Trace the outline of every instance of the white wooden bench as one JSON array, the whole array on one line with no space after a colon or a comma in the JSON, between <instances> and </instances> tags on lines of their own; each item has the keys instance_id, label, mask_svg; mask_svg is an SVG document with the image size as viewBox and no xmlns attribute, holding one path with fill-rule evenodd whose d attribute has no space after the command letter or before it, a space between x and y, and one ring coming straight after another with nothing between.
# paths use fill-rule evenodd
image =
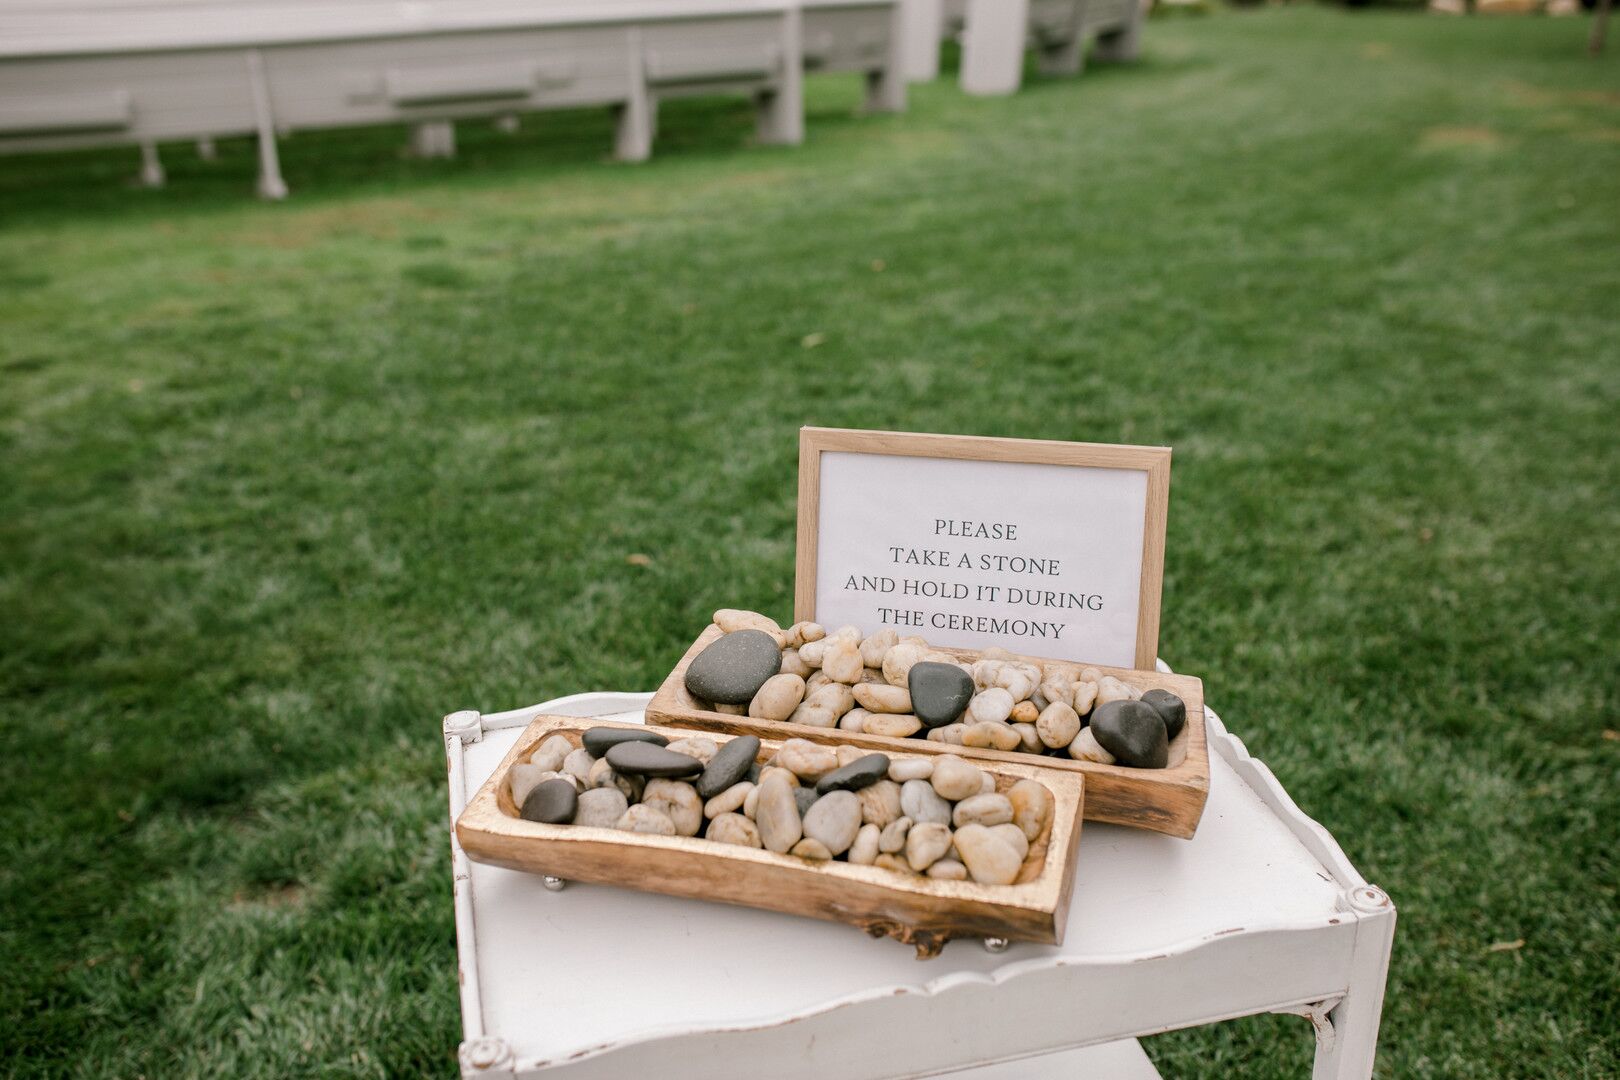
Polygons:
<instances>
[{"instance_id":1,"label":"white wooden bench","mask_svg":"<svg viewBox=\"0 0 1620 1080\"><path fill-rule=\"evenodd\" d=\"M904 38L902 21L905 0L800 0L803 13L803 55L806 72L846 71L863 74L867 81L867 110L885 112L903 111L906 105L906 82L903 49Z\"/></svg>"},{"instance_id":2,"label":"white wooden bench","mask_svg":"<svg viewBox=\"0 0 1620 1080\"><path fill-rule=\"evenodd\" d=\"M938 76L938 42L960 36L962 43L961 86L969 94L990 95L1013 93L1021 84L1024 53L1035 49L1040 70L1049 74L1077 74L1082 70L1087 44L1095 41L1094 55L1105 60L1131 60L1137 55L1143 10L1138 0L906 0L904 55L909 79L928 80Z\"/></svg>"},{"instance_id":3,"label":"white wooden bench","mask_svg":"<svg viewBox=\"0 0 1620 1080\"><path fill-rule=\"evenodd\" d=\"M796 0L463 0L459 3L359 0L339 5L297 0L0 0L0 154L124 143L142 146L146 181L162 183L156 148L160 141L256 134L260 158L259 194L272 199L286 195L275 147L278 132L403 122L417 124L417 149L444 153L454 119L603 105L618 109L617 157L641 161L651 153L659 100L681 95L739 91L756 98L760 141L793 144L803 140L801 13ZM829 10L837 29L846 14L858 23L883 3ZM831 62L847 62L835 32Z\"/></svg>"}]
</instances>

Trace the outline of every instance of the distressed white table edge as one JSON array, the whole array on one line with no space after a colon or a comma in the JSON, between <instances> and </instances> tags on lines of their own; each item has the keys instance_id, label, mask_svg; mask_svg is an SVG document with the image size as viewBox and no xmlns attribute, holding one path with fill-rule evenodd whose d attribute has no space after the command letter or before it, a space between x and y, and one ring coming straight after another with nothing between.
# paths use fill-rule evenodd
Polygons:
<instances>
[{"instance_id":1,"label":"distressed white table edge","mask_svg":"<svg viewBox=\"0 0 1620 1080\"><path fill-rule=\"evenodd\" d=\"M811 1010L747 1025L657 1032L557 1062L518 1060L504 1037L487 1029L481 994L471 862L450 833L464 1037L459 1054L463 1077L527 1077L566 1063L569 1077L628 1075L636 1058L649 1067L669 1054L720 1054L717 1039L775 1031L860 1006L871 1014L867 1026L883 1032L907 1021L892 1009L897 999L923 996L941 1004L964 996L938 994L970 987L986 993L1015 981L1037 994L1072 992L1075 977L1095 985L1093 1023L1058 1033L1045 1042L956 1062L917 1060L918 1068L870 1075L896 1078L945 1074L983 1078L1033 1075L1022 1068L1007 1073L995 1064L1040 1056L1063 1076L1157 1077L1134 1037L1270 1011L1296 1013L1309 1018L1317 1034L1313 1080L1370 1078L1396 915L1390 897L1359 874L1329 832L1302 812L1268 769L1206 708L1210 746L1317 862L1340 890L1337 916L1324 920L1249 926L1146 954L1083 958L1047 956L1006 963L987 975L954 971L919 985L873 987ZM462 747L481 741L484 733L522 728L538 713L637 720L651 694L601 692L572 695L501 713L455 712L443 719L451 825L470 797ZM1166 978L1188 985L1227 985L1213 976L1241 960L1254 967L1247 995L1164 994ZM614 1064L603 1071L578 1069L610 1053ZM1172 1007L1139 1008L1155 996ZM1274 953L1276 963L1254 965L1255 957Z\"/></svg>"}]
</instances>

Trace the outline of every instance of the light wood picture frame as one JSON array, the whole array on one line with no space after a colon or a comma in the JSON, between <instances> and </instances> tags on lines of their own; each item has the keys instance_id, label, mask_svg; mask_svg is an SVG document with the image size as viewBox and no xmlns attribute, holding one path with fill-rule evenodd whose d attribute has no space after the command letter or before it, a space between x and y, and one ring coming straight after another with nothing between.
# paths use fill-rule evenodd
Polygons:
<instances>
[{"instance_id":1,"label":"light wood picture frame","mask_svg":"<svg viewBox=\"0 0 1620 1080\"><path fill-rule=\"evenodd\" d=\"M822 457L827 453L1058 466L1136 471L1146 474L1146 491L1138 588L1134 668L1152 671L1157 658L1172 449L1164 447L809 427L800 430L799 491L794 619L816 620L821 537Z\"/></svg>"}]
</instances>

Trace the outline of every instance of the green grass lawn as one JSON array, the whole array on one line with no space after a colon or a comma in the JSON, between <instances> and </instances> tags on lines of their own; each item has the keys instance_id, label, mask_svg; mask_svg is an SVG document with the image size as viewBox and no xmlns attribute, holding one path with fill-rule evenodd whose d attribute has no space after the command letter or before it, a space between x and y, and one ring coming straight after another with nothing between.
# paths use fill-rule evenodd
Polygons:
<instances>
[{"instance_id":1,"label":"green grass lawn","mask_svg":"<svg viewBox=\"0 0 1620 1080\"><path fill-rule=\"evenodd\" d=\"M171 146L166 191L131 190L131 151L0 160L0 1072L18 1076L446 1076L460 1035L439 720L452 708L504 709L583 689L651 689L718 605L790 613L798 426L802 423L1174 445L1162 655L1206 680L1213 706L1401 908L1378 1074L1386 1078L1620 1076L1620 648L1620 49L1586 59L1584 20L1468 19L1276 9L1150 25L1143 60L995 100L965 99L950 80L916 89L907 116L860 118L854 79L813 79L803 148L757 149L742 102L683 102L667 107L653 164L611 165L606 115L537 116L515 137L464 124L457 162L405 161L400 130L298 134L283 146L291 202L253 201L251 144L231 141L212 165ZM1304 1076L1311 1039L1299 1018L1267 1017L1147 1041L1167 1076Z\"/></svg>"}]
</instances>

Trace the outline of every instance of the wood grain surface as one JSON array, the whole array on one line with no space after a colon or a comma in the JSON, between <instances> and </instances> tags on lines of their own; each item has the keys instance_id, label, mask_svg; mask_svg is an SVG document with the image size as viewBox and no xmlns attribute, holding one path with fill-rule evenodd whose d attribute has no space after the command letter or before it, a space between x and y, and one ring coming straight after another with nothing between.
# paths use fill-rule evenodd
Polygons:
<instances>
[{"instance_id":1,"label":"wood grain surface","mask_svg":"<svg viewBox=\"0 0 1620 1080\"><path fill-rule=\"evenodd\" d=\"M719 628L711 625L694 643L651 699L645 712L649 723L728 734L752 734L765 738L801 738L820 743L855 745L889 753L954 754L983 765L1019 764L1056 774L1085 775L1085 817L1090 820L1137 827L1184 839L1194 836L1207 799L1210 776L1202 681L1191 676L1088 665L1142 689L1165 688L1185 701L1188 723L1170 746L1169 767L1155 770L1101 764L1060 757L965 747L927 741L921 737L899 738L730 715L708 710L685 689L685 673L695 656L721 635ZM946 648L938 650L970 663L978 659L978 651ZM1017 657L1037 665L1053 662L1031 657Z\"/></svg>"},{"instance_id":2,"label":"wood grain surface","mask_svg":"<svg viewBox=\"0 0 1620 1080\"><path fill-rule=\"evenodd\" d=\"M980 763L1004 792L1021 779L1033 779L1047 787L1055 799L1052 819L1031 846L1017 881L1007 886L940 880L839 861L816 861L696 838L659 836L577 825L550 825L522 820L510 796L507 774L551 734L561 734L576 745L589 727L640 727L580 718L538 715L456 820L456 836L469 858L507 868L684 897L705 899L854 924L875 936L890 936L916 947L919 958L934 956L953 937L990 937L1061 944L1073 880L1074 861L1081 825L1085 778L1041 770L1024 763ZM776 753L781 739L762 739L761 762ZM692 732L647 725L674 740ZM730 736L715 734L714 740L724 744Z\"/></svg>"}]
</instances>

